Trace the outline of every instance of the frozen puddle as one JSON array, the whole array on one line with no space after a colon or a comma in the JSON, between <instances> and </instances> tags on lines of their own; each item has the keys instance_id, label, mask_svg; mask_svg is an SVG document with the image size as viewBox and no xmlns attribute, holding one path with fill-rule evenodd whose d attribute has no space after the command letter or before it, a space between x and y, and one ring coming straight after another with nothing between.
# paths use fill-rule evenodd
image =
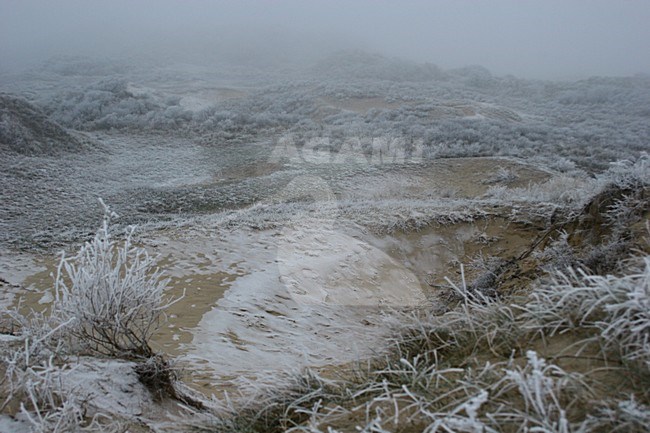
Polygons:
<instances>
[{"instance_id":1,"label":"frozen puddle","mask_svg":"<svg viewBox=\"0 0 650 433\"><path fill-rule=\"evenodd\" d=\"M171 264L171 273L187 281L190 271L194 272L183 301L171 307L168 327L159 334L157 340L165 350L176 354L201 376L198 381L207 384L210 380L277 369L288 369L348 362L375 352L386 329L382 324L382 312L395 308L413 307L422 304L425 296L415 275L383 252L358 238L336 230L307 223L288 226L280 230L213 233L157 240L156 250ZM189 271L182 278L183 269Z\"/></svg>"}]
</instances>

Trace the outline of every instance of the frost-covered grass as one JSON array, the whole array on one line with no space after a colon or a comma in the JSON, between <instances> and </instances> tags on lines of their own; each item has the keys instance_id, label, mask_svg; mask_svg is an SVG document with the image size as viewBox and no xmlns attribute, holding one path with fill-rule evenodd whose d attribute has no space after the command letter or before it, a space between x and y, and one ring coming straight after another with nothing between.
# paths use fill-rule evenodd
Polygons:
<instances>
[{"instance_id":1,"label":"frost-covered grass","mask_svg":"<svg viewBox=\"0 0 650 433\"><path fill-rule=\"evenodd\" d=\"M89 131L124 130L190 134L212 138L212 146L228 141L266 139L290 132L307 140L312 137L328 137L336 147L349 138L387 136L423 140L428 158L444 158L468 156L511 156L539 160L559 171L573 171L577 167L590 171L602 171L612 161L635 158L648 147L647 138L649 134L647 116L650 111L650 82L647 77L595 78L573 82L546 82L494 76L487 70L477 67L443 71L433 65L421 65L355 52L322 60L317 68L290 73L272 70L233 74L226 66L211 72L203 68L176 70L172 67L133 65L107 69L105 62L60 61L7 82L6 89L22 89L24 94L46 110L54 120L70 128ZM192 80L204 84L206 91L229 86L234 90L244 90L242 98L209 100L199 108L187 107L179 90L185 85L192 93L198 90ZM332 100L343 102L358 99L377 99L391 105L372 107L363 113L330 106L323 101ZM87 73L92 69L103 70L105 74ZM55 89L47 85L56 81Z\"/></svg>"},{"instance_id":2,"label":"frost-covered grass","mask_svg":"<svg viewBox=\"0 0 650 433\"><path fill-rule=\"evenodd\" d=\"M349 431L358 426L361 431L526 431L577 432L637 429L647 420L649 397L642 387L648 377L647 281L649 257L641 256L635 265L621 265L622 273L616 276L596 276L578 271L553 274L556 278L542 283L526 302L516 304L467 284L461 271L461 281L450 285L458 305L445 311L428 311L396 316L393 353L333 379L321 372L277 381L272 389L252 382L245 393L222 400L216 413L198 411L193 422L172 428L203 431ZM131 246L131 232L122 240L113 239L106 224L75 258L75 265L62 261L61 270L69 276L59 279L59 315L35 316L34 322L14 316L15 335L7 337L13 358L4 361L11 372L10 401L18 394L25 395L24 418L45 431L57 431L56 423L69 430L75 425L90 429L113 428L98 421L91 426L84 414L83 401L75 400L75 395L54 386L65 377L70 349L79 345L61 345L60 331L95 344L84 348L102 354L142 357L148 346L139 344L156 321L163 286L145 270L153 263L143 252ZM310 209L352 214L360 208L395 216L382 222L384 229L393 221L415 225L395 228L407 230L435 222L463 221L486 216L468 211L454 213L442 204L439 212L432 203L397 201L371 207L371 203L354 200L336 203L335 209L301 202L279 202L230 214L234 228L243 224L280 223L287 209L308 213ZM596 347L595 359L617 364L606 372L616 379L628 376L642 379L637 386L630 385L625 393L598 394L599 376L588 369L575 370L561 363L565 357L579 359L585 351L568 352L557 358L542 351L547 344L572 327L579 331L571 343L575 348ZM644 214L637 195L631 193L611 205L604 224L631 224ZM634 169L646 160L625 166L637 174L613 174L605 184L644 189L646 171ZM117 298L105 298L115 309L94 308L92 301L108 293L137 301L133 303L112 302ZM94 294L88 297L75 297L75 287L86 289L76 294ZM106 320L121 324L114 328L101 326ZM120 334L133 324L137 332ZM528 199L530 203L545 204L545 200ZM149 288L139 293L131 290L141 286ZM82 328L75 319L85 317ZM100 332L87 332L100 325ZM154 362L154 373L162 365ZM29 367L38 374L28 376ZM146 378L151 368L139 377Z\"/></svg>"},{"instance_id":3,"label":"frost-covered grass","mask_svg":"<svg viewBox=\"0 0 650 433\"><path fill-rule=\"evenodd\" d=\"M606 275L590 275L583 272L570 270L556 273L549 284L542 285L532 293L532 300L527 304L525 317L530 321L529 328L543 332L550 336L569 330L588 329L597 335L603 350L609 353L613 352L628 361L640 361L650 368L650 255L639 259L639 264L630 265L627 275L622 276Z\"/></svg>"},{"instance_id":4,"label":"frost-covered grass","mask_svg":"<svg viewBox=\"0 0 650 433\"><path fill-rule=\"evenodd\" d=\"M211 402L215 410L195 409L192 422L182 418L171 428L186 431L308 432L359 431L376 432L393 431L462 432L541 431L548 432L641 431L648 416L649 396L645 385L650 377L650 358L648 304L650 256L642 255L621 264L619 275L593 275L579 271L555 271L532 291L528 300L515 302L468 284L461 269L461 282L448 281L453 294L447 307L392 315L395 334L389 354L335 373L324 371L264 380L258 377L245 386L237 385L242 395L227 395ZM84 401L58 385L75 365L68 362L71 349L81 347L103 354L143 357L143 344L126 347L122 343L140 342L157 319L163 286L147 269L153 263L145 254L130 245L131 235L127 232L126 243L112 239L106 224L75 258L76 265L62 261L61 270L67 270L68 278L59 278L59 299L52 315L34 315L32 320L13 314L14 333L3 338L12 356L4 359L6 394L10 403L20 394L26 403L17 408L27 422L45 431L66 431L74 428L100 429L113 428L100 417L93 421L85 416ZM608 223L631 224L641 216L633 193L610 205ZM112 329L122 332L134 325L136 340L113 338L94 346L68 344L62 334L97 343L97 337ZM603 365L607 380L628 382L623 390L602 391L602 368L582 368L565 361L589 358ZM137 301L121 303L109 295L105 303L115 306L106 317L104 309L94 310L92 300L101 298L105 293ZM570 338L558 355L545 350L555 339ZM102 327L99 333L86 332L103 323L93 319L114 320L118 327ZM80 295L103 291L87 298L74 298L74 290L81 288ZM622 183L644 188L630 177ZM567 236L558 240L570 248ZM142 285L149 289L131 292ZM624 231L613 230L617 237ZM154 363L154 371L162 364Z\"/></svg>"},{"instance_id":5,"label":"frost-covered grass","mask_svg":"<svg viewBox=\"0 0 650 433\"><path fill-rule=\"evenodd\" d=\"M327 426L344 431L357 426L366 431L394 431L401 429L423 431L527 431L573 432L641 425L648 403L648 393L631 385L627 394L595 395L599 379L588 370L575 371L560 363L565 356L580 358L584 351L569 352L560 359L542 353L546 343L561 336L560 331L573 326L580 331L571 344L578 349L596 344L597 353L588 355L609 362L621 361L608 375L647 378L647 331L645 327L648 257L641 257L645 267L623 266L619 276L594 276L576 271L566 279L559 273L540 287L525 304L516 304L467 284L461 271L461 281L451 285L457 305L453 308L397 316L392 354L333 380L317 374L276 381L280 389L251 384L244 395L222 401L217 415L201 411L189 428L207 431L327 431ZM64 377L68 356L80 347L96 354L142 358L151 354L144 342L158 317L163 285L147 270L153 262L141 250L132 248L130 231L124 239L114 239L105 224L71 262L62 261L56 314L34 318L34 323L15 315L13 323L18 331L6 341L25 343L12 346L12 358L4 362L11 373L9 392L26 395L25 416L44 426L51 422L81 423L75 408L84 408L81 402L63 399L51 380ZM320 203L284 202L279 198L276 202L222 215L205 217L217 225L247 225L280 224L288 209L306 214L317 207L322 215L366 212L361 217L380 219L383 229L412 229L434 223L448 223L490 216L466 208L468 201L456 203L462 211L450 212L452 201L435 206L434 202L397 200L374 205L368 201L333 201L331 210ZM614 184L631 192L609 206L604 224L633 224L645 210L634 190L646 185L643 159L595 185ZM157 381L150 373L173 374L165 362L141 363L140 378L158 386L169 386L169 380ZM76 344L62 344L59 330L74 338ZM524 203L552 204L530 196ZM31 377L24 373L29 367L44 374ZM485 197L482 205L505 203ZM54 393L51 397L41 391L44 386ZM105 299L107 303L93 304L95 299ZM625 235L623 230L612 230L617 235ZM114 321L115 327L102 325Z\"/></svg>"},{"instance_id":6,"label":"frost-covered grass","mask_svg":"<svg viewBox=\"0 0 650 433\"><path fill-rule=\"evenodd\" d=\"M66 128L86 131L99 145L86 154L70 156L66 165L41 153L31 156L8 154L0 163L0 196L6 204L0 210L0 218L8 223L0 235L0 242L17 248L54 247L85 239L95 226L94 213L82 212L92 207L97 196L105 197L130 224L176 220L190 214L238 209L271 199L296 172L270 179L213 184L221 170L233 169L232 165L256 165L266 161L280 138L293 137L299 149L311 140L327 140L333 154L351 140L366 143L378 137L420 143L424 160L464 157L501 156L521 159L563 175L544 183L508 188L513 172L485 173L484 181L492 187L484 199L502 202L550 203L560 206L575 206L599 188L592 175L616 171L609 164L622 160L635 161L650 149L647 116L650 109L650 84L646 77L598 78L576 82L541 82L494 76L480 67L445 72L431 65L417 65L360 53L349 53L324 60L319 69L340 72L326 75L313 70L284 74L265 72L250 75L224 67L218 71L197 68L145 65L78 59L58 59L38 70L6 82L4 90L19 93ZM184 92L199 96L223 87L242 93L241 97L204 101L208 106L196 109L183 104ZM363 113L330 106L371 97L381 102ZM350 174L322 169L317 173L329 182ZM264 143L254 159L243 154L258 152L249 143ZM379 66L372 74L365 61ZM633 169L621 166L620 173ZM388 167L367 167L371 171ZM221 83L216 76L229 78ZM372 214L365 220L378 220Z\"/></svg>"}]
</instances>

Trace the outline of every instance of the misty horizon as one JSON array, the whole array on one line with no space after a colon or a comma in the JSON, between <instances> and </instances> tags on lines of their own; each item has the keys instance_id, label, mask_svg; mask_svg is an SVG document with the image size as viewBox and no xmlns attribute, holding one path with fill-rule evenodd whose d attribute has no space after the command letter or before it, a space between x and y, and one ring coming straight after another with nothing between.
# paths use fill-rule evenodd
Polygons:
<instances>
[{"instance_id":1,"label":"misty horizon","mask_svg":"<svg viewBox=\"0 0 650 433\"><path fill-rule=\"evenodd\" d=\"M650 4L639 1L620 2L596 1L537 1L524 4L510 0L490 2L448 1L425 2L413 1L397 4L385 1L328 2L262 1L229 2L225 1L98 2L48 1L0 2L0 51L2 70L18 71L58 56L82 56L107 59L127 57L202 64L226 63L278 68L308 65L341 50L360 50L422 63L432 63L446 70L479 64L495 74L537 79L570 79L594 76L627 76L650 72L650 58L647 47L650 36Z\"/></svg>"}]
</instances>

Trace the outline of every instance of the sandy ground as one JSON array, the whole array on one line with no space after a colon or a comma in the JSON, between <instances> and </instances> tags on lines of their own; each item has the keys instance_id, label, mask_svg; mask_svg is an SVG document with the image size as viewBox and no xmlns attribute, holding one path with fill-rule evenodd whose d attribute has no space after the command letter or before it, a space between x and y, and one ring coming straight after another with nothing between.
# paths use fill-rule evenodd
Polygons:
<instances>
[{"instance_id":1,"label":"sandy ground","mask_svg":"<svg viewBox=\"0 0 650 433\"><path fill-rule=\"evenodd\" d=\"M521 121L520 115L509 109L491 104L475 102L471 103L455 101L441 101L434 105L426 104L425 109L421 107L422 101L389 102L380 97L349 98L341 99L329 97L321 98L314 120L321 120L328 115L333 114L340 110L350 111L361 114L366 114L371 110L391 110L403 107L413 109L417 106L419 112L423 113L428 118L432 120L444 118L457 118L461 117L468 118L475 117L495 119L516 122Z\"/></svg>"},{"instance_id":2,"label":"sandy ground","mask_svg":"<svg viewBox=\"0 0 650 433\"><path fill-rule=\"evenodd\" d=\"M364 114L371 109L392 109L400 107L403 103L395 102L387 102L384 98L376 97L374 98L348 98L344 99L328 98L323 98L322 103L329 107L339 109L352 111Z\"/></svg>"},{"instance_id":3,"label":"sandy ground","mask_svg":"<svg viewBox=\"0 0 650 433\"><path fill-rule=\"evenodd\" d=\"M460 263L466 263L482 255L511 254L526 246L534 232L512 226L504 218L442 226L435 224L417 232L376 235L356 223L326 212L314 215L288 215L280 227L260 230L242 227L195 227L146 233L140 241L149 252L159 256L159 264L170 278L169 294L174 297L186 296L167 310L167 321L154 338L155 349L176 357L189 374L185 380L209 394L217 382L242 376L259 375L268 370L289 370L345 363L374 354L389 330L383 320L391 311L419 307L434 294L436 285L444 283L444 276L456 277ZM471 198L483 194L491 183L483 182L501 169L513 174L512 179L504 180L510 187L545 181L550 175L527 165L501 159L460 159L408 166L408 183L398 181L407 168L387 168L380 177L363 174L339 180L334 189L345 199L384 199L434 196L438 198L445 194ZM52 297L52 276L57 262L56 257L3 253L0 259L5 266L0 276L16 286L3 291L3 303L38 309L46 308ZM374 182L374 189L362 188Z\"/></svg>"}]
</instances>

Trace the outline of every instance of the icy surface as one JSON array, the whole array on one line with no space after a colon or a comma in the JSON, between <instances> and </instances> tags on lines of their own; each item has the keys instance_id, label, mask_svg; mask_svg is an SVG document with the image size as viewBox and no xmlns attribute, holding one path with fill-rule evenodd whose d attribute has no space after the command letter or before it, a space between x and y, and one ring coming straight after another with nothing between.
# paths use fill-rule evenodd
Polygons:
<instances>
[{"instance_id":1,"label":"icy surface","mask_svg":"<svg viewBox=\"0 0 650 433\"><path fill-rule=\"evenodd\" d=\"M170 249L187 257L192 255L191 251L202 250L219 256L218 262L213 264L215 270L232 272L234 264L244 274L235 278L221 299L216 299L212 308L204 314L191 332L194 338L183 346L184 358L202 368L212 368L215 375L226 376L275 369L295 368L350 361L377 348L378 339L387 331L381 324L381 314L393 308L413 307L422 303L424 298L418 279L407 269L373 246L338 230L312 225L299 224L279 230L221 233L212 240L193 238L172 242L159 248L163 254ZM170 323L184 323L181 316Z\"/></svg>"}]
</instances>

